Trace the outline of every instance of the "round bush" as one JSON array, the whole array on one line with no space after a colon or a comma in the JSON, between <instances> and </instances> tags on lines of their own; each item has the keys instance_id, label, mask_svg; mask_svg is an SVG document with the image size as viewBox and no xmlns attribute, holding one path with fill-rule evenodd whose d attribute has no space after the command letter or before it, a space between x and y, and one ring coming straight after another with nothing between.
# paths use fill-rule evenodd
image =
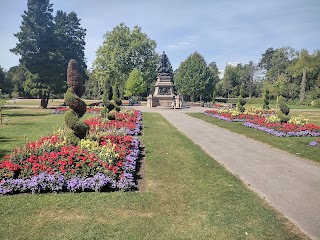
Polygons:
<instances>
[{"instance_id":1,"label":"round bush","mask_svg":"<svg viewBox=\"0 0 320 240\"><path fill-rule=\"evenodd\" d=\"M88 133L89 129L89 126L83 122L78 122L80 121L76 122L74 129L75 134L78 138L83 139L85 138Z\"/></svg>"},{"instance_id":2,"label":"round bush","mask_svg":"<svg viewBox=\"0 0 320 240\"><path fill-rule=\"evenodd\" d=\"M122 105L122 103L121 99L117 98L115 100L114 98L115 105L120 106Z\"/></svg>"},{"instance_id":3,"label":"round bush","mask_svg":"<svg viewBox=\"0 0 320 240\"><path fill-rule=\"evenodd\" d=\"M107 110L105 108L103 109L102 109L100 113L102 118L106 118L107 114Z\"/></svg>"},{"instance_id":4,"label":"round bush","mask_svg":"<svg viewBox=\"0 0 320 240\"><path fill-rule=\"evenodd\" d=\"M67 126L71 129L74 130L76 124L78 120L78 117L76 112L72 110L66 112L64 117L66 125Z\"/></svg>"},{"instance_id":5,"label":"round bush","mask_svg":"<svg viewBox=\"0 0 320 240\"><path fill-rule=\"evenodd\" d=\"M290 109L287 104L286 105L283 101L280 105L280 109L281 111L284 115L288 115L290 111Z\"/></svg>"},{"instance_id":6,"label":"round bush","mask_svg":"<svg viewBox=\"0 0 320 240\"><path fill-rule=\"evenodd\" d=\"M112 113L108 113L108 119L111 120L115 120L116 118L114 114Z\"/></svg>"},{"instance_id":7,"label":"round bush","mask_svg":"<svg viewBox=\"0 0 320 240\"><path fill-rule=\"evenodd\" d=\"M112 111L115 107L115 105L109 101L108 102L106 106L106 107L108 110L108 112Z\"/></svg>"}]
</instances>

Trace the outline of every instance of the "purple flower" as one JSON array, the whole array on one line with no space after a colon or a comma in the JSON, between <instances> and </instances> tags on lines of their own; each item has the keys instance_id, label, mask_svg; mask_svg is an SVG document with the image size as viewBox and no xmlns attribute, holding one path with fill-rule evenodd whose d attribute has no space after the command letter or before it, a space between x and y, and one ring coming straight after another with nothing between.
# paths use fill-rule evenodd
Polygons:
<instances>
[{"instance_id":1,"label":"purple flower","mask_svg":"<svg viewBox=\"0 0 320 240\"><path fill-rule=\"evenodd\" d=\"M316 140L315 140L311 142L307 145L314 147L320 147L320 145L318 141Z\"/></svg>"}]
</instances>

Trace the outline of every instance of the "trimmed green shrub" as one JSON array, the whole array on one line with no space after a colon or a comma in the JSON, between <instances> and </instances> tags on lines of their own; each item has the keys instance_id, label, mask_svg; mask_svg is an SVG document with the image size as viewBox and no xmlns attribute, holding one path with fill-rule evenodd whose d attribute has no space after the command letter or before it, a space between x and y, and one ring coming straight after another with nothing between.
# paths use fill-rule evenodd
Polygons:
<instances>
[{"instance_id":1,"label":"trimmed green shrub","mask_svg":"<svg viewBox=\"0 0 320 240\"><path fill-rule=\"evenodd\" d=\"M121 108L120 106L116 105L115 106L115 110L118 112L120 112Z\"/></svg>"},{"instance_id":2,"label":"trimmed green shrub","mask_svg":"<svg viewBox=\"0 0 320 240\"><path fill-rule=\"evenodd\" d=\"M280 111L278 113L278 117L279 117L281 122L286 122L290 120L290 117L288 115L290 111L290 109L286 103L283 97L281 95L278 99L278 102L280 107Z\"/></svg>"},{"instance_id":3,"label":"trimmed green shrub","mask_svg":"<svg viewBox=\"0 0 320 240\"><path fill-rule=\"evenodd\" d=\"M89 130L88 125L82 122L79 122L79 118L85 114L86 110L86 103L79 98L85 93L84 85L79 73L78 74L78 69L77 62L73 59L71 59L68 64L67 77L67 82L69 87L64 97L65 102L67 106L71 107L71 110L67 111L65 115L65 123L72 131L67 137L69 142L75 144L79 142L79 139L85 138Z\"/></svg>"},{"instance_id":4,"label":"trimmed green shrub","mask_svg":"<svg viewBox=\"0 0 320 240\"><path fill-rule=\"evenodd\" d=\"M244 99L245 95L244 89L243 85L241 85L240 90L240 94L238 98L237 108L238 108L240 112L244 112L245 110L245 109L244 105L246 104L246 100Z\"/></svg>"},{"instance_id":5,"label":"trimmed green shrub","mask_svg":"<svg viewBox=\"0 0 320 240\"><path fill-rule=\"evenodd\" d=\"M106 118L107 115L107 111L105 107L104 109L102 109L100 113L102 118Z\"/></svg>"},{"instance_id":6,"label":"trimmed green shrub","mask_svg":"<svg viewBox=\"0 0 320 240\"><path fill-rule=\"evenodd\" d=\"M114 101L115 105L120 107L122 104L122 103L121 99L117 98L115 98Z\"/></svg>"},{"instance_id":7,"label":"trimmed green shrub","mask_svg":"<svg viewBox=\"0 0 320 240\"><path fill-rule=\"evenodd\" d=\"M111 112L109 112L107 116L109 120L115 120L116 119L115 115Z\"/></svg>"},{"instance_id":8,"label":"trimmed green shrub","mask_svg":"<svg viewBox=\"0 0 320 240\"><path fill-rule=\"evenodd\" d=\"M270 103L269 100L270 96L269 95L269 90L265 90L267 91L265 92L263 102L264 100L263 109L270 109L269 104Z\"/></svg>"}]
</instances>

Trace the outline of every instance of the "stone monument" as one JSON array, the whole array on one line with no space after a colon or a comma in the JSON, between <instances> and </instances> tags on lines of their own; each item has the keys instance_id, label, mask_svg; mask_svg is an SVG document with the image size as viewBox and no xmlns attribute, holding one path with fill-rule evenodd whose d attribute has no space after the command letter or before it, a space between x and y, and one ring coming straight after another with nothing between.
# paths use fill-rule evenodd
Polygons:
<instances>
[{"instance_id":1,"label":"stone monument","mask_svg":"<svg viewBox=\"0 0 320 240\"><path fill-rule=\"evenodd\" d=\"M161 56L161 60L157 68L157 80L155 84L155 88L154 93L153 95L150 94L147 99L147 106L150 107L155 107L159 106L164 107L181 108L182 106L182 97L179 95L175 95L174 86L173 79L172 81L173 72L171 64L165 52L163 52Z\"/></svg>"}]
</instances>

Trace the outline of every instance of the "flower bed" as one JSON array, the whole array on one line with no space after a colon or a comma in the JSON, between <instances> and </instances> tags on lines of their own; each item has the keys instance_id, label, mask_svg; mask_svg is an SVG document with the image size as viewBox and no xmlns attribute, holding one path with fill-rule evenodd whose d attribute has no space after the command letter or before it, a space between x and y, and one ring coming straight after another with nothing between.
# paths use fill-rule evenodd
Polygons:
<instances>
[{"instance_id":1,"label":"flower bed","mask_svg":"<svg viewBox=\"0 0 320 240\"><path fill-rule=\"evenodd\" d=\"M241 113L234 109L208 110L204 112L205 115L214 117L225 121L232 122L244 122L243 126L259 130L278 137L297 137L310 136L315 137L320 136L320 126L313 124L308 124L306 120L300 116L291 116L290 120L286 123L281 123L279 117L275 115L277 112L268 110L268 111L253 108L248 110L244 113Z\"/></svg>"},{"instance_id":2,"label":"flower bed","mask_svg":"<svg viewBox=\"0 0 320 240\"><path fill-rule=\"evenodd\" d=\"M89 191L119 190L128 190L136 188L135 176L136 172L136 164L140 155L140 142L136 137L123 134L115 135L107 135L111 132L106 129L99 129L98 125L90 126L90 132L87 138L83 140L76 146L66 144L65 136L59 132L55 135L43 138L39 141L28 143L23 147L15 149L11 155L5 156L5 160L0 165L0 194L8 194L26 192L34 193L68 191L72 192ZM131 114L127 112L122 113L120 112L118 117L123 119L120 122L137 121L141 119L141 114L137 111L132 111ZM112 134L116 134L119 129L116 129L114 124ZM126 116L131 116L127 120Z\"/></svg>"},{"instance_id":3,"label":"flower bed","mask_svg":"<svg viewBox=\"0 0 320 240\"><path fill-rule=\"evenodd\" d=\"M266 133L279 137L297 137L310 136L315 137L320 136L320 126L318 126L314 124L308 124L308 123L301 125L293 123L268 122L266 117L261 117L259 118L253 119L245 123L244 122L244 126L266 132Z\"/></svg>"},{"instance_id":4,"label":"flower bed","mask_svg":"<svg viewBox=\"0 0 320 240\"><path fill-rule=\"evenodd\" d=\"M141 117L141 112L137 110L125 109L125 108L120 112L114 112L115 120L107 120L99 116L100 117L93 118L86 120L85 119L85 123L89 125L91 131L96 131L98 128L98 131L117 131L119 135L121 133L119 132L124 132L129 135L139 135L141 131L141 123L140 125Z\"/></svg>"},{"instance_id":5,"label":"flower bed","mask_svg":"<svg viewBox=\"0 0 320 240\"><path fill-rule=\"evenodd\" d=\"M214 117L225 121L232 122L246 122L249 120L254 119L259 116L265 116L274 115L276 111L268 110L262 110L254 108L252 108L248 109L245 113L242 113L236 109L228 108L222 108L218 110L206 110L204 113L205 115Z\"/></svg>"}]
</instances>

